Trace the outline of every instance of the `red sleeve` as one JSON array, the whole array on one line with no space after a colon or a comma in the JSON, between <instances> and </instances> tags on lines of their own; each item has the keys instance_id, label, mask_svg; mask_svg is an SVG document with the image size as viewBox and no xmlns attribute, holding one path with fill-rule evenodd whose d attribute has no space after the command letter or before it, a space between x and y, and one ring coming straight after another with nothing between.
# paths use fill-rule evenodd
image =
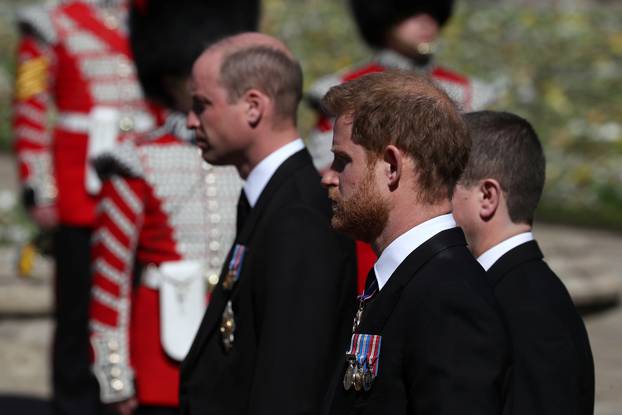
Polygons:
<instances>
[{"instance_id":1,"label":"red sleeve","mask_svg":"<svg viewBox=\"0 0 622 415\"><path fill-rule=\"evenodd\" d=\"M99 382L102 401L106 403L117 402L134 396L133 380L134 376L130 360L129 331L132 293L133 271L137 241L144 216L144 200L147 184L141 179L131 179L116 177L103 184L92 243L92 262L93 282L90 315L91 341L93 356L93 370Z\"/></svg>"},{"instance_id":2,"label":"red sleeve","mask_svg":"<svg viewBox=\"0 0 622 415\"><path fill-rule=\"evenodd\" d=\"M49 46L33 37L27 35L20 40L17 52L17 65L13 106L14 110L13 119L14 147L17 157L19 169L19 177L23 186L32 189L35 193L35 204L51 204L57 195L52 173L50 146L50 133L48 127L49 112L51 105L50 87L53 82L55 69L54 60Z\"/></svg>"}]
</instances>

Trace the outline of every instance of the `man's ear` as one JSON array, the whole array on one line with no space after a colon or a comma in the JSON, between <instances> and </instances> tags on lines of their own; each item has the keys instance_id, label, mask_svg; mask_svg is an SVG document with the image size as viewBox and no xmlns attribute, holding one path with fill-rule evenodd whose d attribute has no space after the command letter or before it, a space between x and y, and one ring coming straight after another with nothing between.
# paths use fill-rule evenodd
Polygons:
<instances>
[{"instance_id":1,"label":"man's ear","mask_svg":"<svg viewBox=\"0 0 622 415\"><path fill-rule=\"evenodd\" d=\"M248 123L253 129L258 126L266 111L270 99L263 93L256 89L250 89L244 94L243 98L246 105L246 111L245 115Z\"/></svg>"},{"instance_id":2,"label":"man's ear","mask_svg":"<svg viewBox=\"0 0 622 415\"><path fill-rule=\"evenodd\" d=\"M478 200L480 208L479 210L482 220L487 221L493 218L499 207L499 206L502 201L502 190L498 180L488 178L480 181L479 185Z\"/></svg>"},{"instance_id":3,"label":"man's ear","mask_svg":"<svg viewBox=\"0 0 622 415\"><path fill-rule=\"evenodd\" d=\"M383 160L385 163L385 175L387 179L387 183L390 190L392 191L398 188L402 175L404 160L403 154L395 145L389 145L384 149Z\"/></svg>"}]
</instances>

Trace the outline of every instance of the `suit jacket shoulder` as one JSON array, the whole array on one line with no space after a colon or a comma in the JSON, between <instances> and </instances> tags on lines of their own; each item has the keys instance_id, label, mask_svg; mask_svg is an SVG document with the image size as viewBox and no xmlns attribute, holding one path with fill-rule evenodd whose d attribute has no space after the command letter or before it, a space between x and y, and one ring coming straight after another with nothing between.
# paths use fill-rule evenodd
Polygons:
<instances>
[{"instance_id":1,"label":"suit jacket shoulder","mask_svg":"<svg viewBox=\"0 0 622 415\"><path fill-rule=\"evenodd\" d=\"M546 414L560 411L573 414L592 414L594 401L594 371L592 354L586 329L564 285L544 261L537 242L531 241L514 248L498 260L488 272L489 279L494 286L495 296L499 304L511 338L513 353L513 360L506 409L508 413Z\"/></svg>"}]
</instances>

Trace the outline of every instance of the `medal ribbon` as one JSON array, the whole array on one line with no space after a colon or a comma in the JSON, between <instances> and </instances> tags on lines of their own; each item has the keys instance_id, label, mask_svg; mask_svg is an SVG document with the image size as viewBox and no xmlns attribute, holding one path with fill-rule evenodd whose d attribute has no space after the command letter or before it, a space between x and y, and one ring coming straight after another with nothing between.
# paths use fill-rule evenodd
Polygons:
<instances>
[{"instance_id":1,"label":"medal ribbon","mask_svg":"<svg viewBox=\"0 0 622 415\"><path fill-rule=\"evenodd\" d=\"M380 353L380 349L382 340L382 336L376 335L372 335L371 347L370 348L369 353L367 357L369 368L375 378L377 374L378 370L378 358Z\"/></svg>"},{"instance_id":2,"label":"medal ribbon","mask_svg":"<svg viewBox=\"0 0 622 415\"><path fill-rule=\"evenodd\" d=\"M362 294L358 296L358 300L362 303L363 303L369 300L374 296L375 296L378 291L378 285L377 280L374 280L365 290Z\"/></svg>"},{"instance_id":3,"label":"medal ribbon","mask_svg":"<svg viewBox=\"0 0 622 415\"><path fill-rule=\"evenodd\" d=\"M378 360L381 348L382 336L378 335L360 334L356 333L352 335L350 347L347 353L350 356L354 356L359 367L368 367L371 372L375 377L378 371Z\"/></svg>"},{"instance_id":4,"label":"medal ribbon","mask_svg":"<svg viewBox=\"0 0 622 415\"><path fill-rule=\"evenodd\" d=\"M366 360L367 354L367 350L369 346L369 339L370 335L361 334L358 340L356 356L357 366L362 368L367 366Z\"/></svg>"},{"instance_id":5,"label":"medal ribbon","mask_svg":"<svg viewBox=\"0 0 622 415\"><path fill-rule=\"evenodd\" d=\"M356 333L352 335L350 347L347 353L347 355L354 356L356 355L356 353L358 341L359 334Z\"/></svg>"},{"instance_id":6,"label":"medal ribbon","mask_svg":"<svg viewBox=\"0 0 622 415\"><path fill-rule=\"evenodd\" d=\"M246 246L239 244L235 244L234 251L232 257L229 264L229 272L232 272L235 276L234 282L238 281L241 271L241 264L243 260L244 256L246 252Z\"/></svg>"},{"instance_id":7,"label":"medal ribbon","mask_svg":"<svg viewBox=\"0 0 622 415\"><path fill-rule=\"evenodd\" d=\"M359 304L358 309L355 316L352 330L353 334L358 330L360 325L363 312L365 307L365 303L371 299L372 297L376 295L378 291L378 287L377 280L374 280L366 289L362 294L358 296Z\"/></svg>"}]
</instances>

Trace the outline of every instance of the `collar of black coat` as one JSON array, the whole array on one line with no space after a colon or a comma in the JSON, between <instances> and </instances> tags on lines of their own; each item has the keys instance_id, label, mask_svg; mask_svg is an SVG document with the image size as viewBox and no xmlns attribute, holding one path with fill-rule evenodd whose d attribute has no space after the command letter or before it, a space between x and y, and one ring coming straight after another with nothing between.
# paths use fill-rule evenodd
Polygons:
<instances>
[{"instance_id":1,"label":"collar of black coat","mask_svg":"<svg viewBox=\"0 0 622 415\"><path fill-rule=\"evenodd\" d=\"M536 241L532 240L516 247L504 254L487 272L487 278L494 287L499 283L508 272L526 262L543 259L543 255Z\"/></svg>"},{"instance_id":2,"label":"collar of black coat","mask_svg":"<svg viewBox=\"0 0 622 415\"><path fill-rule=\"evenodd\" d=\"M262 191L256 203L250 212L239 235L236 236L236 243L247 244L252 237L256 225L265 212L267 206L283 184L294 175L296 171L303 167L308 166L312 161L307 149L302 149L291 156L281 164L272 176Z\"/></svg>"},{"instance_id":3,"label":"collar of black coat","mask_svg":"<svg viewBox=\"0 0 622 415\"><path fill-rule=\"evenodd\" d=\"M371 333L377 333L381 332L387 320L398 303L401 295L404 288L424 265L441 252L455 246L466 246L466 241L462 228L456 227L438 233L414 250L398 267L392 275L382 290L373 301L374 302L373 309L378 311L364 317L361 325L360 332Z\"/></svg>"}]
</instances>

